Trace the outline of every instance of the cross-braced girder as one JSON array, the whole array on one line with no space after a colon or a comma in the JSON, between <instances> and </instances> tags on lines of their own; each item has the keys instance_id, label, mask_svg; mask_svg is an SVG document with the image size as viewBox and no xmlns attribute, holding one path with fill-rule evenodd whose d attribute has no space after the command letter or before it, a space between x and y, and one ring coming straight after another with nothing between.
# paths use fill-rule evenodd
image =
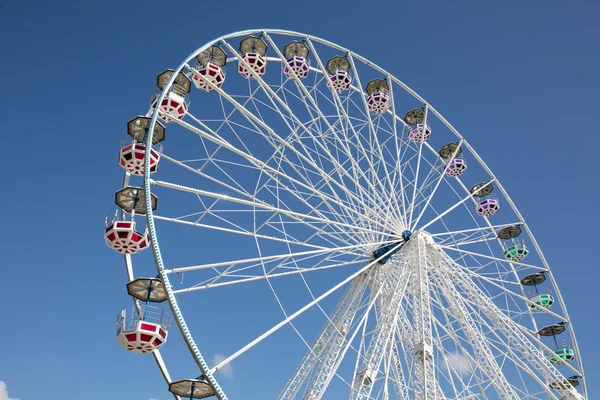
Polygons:
<instances>
[{"instance_id":1,"label":"cross-braced girder","mask_svg":"<svg viewBox=\"0 0 600 400\"><path fill-rule=\"evenodd\" d=\"M353 382L350 394L350 399L363 399L369 397L380 368L385 356L385 350L389 348L397 322L400 306L406 290L411 270L403 263L404 257L398 257L398 261L395 260L386 265L385 272L382 271L383 282L381 284L391 289L381 291L381 298L376 327L372 333L368 348L363 356L362 361ZM374 286L371 292L375 292L378 287Z\"/></svg>"},{"instance_id":2,"label":"cross-braced girder","mask_svg":"<svg viewBox=\"0 0 600 400\"><path fill-rule=\"evenodd\" d=\"M346 336L365 292L367 286L369 271L364 274L360 275L352 281L328 320L323 327L315 340L304 356L295 372L279 395L278 400L294 399L307 379L311 374L311 378L303 391L305 394L302 398L319 399L322 395L331 376L334 372L333 367L345 342Z\"/></svg>"}]
</instances>

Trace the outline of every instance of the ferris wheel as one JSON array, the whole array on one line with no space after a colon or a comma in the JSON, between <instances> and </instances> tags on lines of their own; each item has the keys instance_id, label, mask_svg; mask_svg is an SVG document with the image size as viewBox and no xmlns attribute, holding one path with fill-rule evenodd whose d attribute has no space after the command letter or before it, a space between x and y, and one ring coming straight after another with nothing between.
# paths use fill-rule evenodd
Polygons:
<instances>
[{"instance_id":1,"label":"ferris wheel","mask_svg":"<svg viewBox=\"0 0 600 400\"><path fill-rule=\"evenodd\" d=\"M118 209L107 217L104 235L107 245L124 256L128 275L127 292L135 300L132 314L122 310L117 317L117 341L132 353L152 353L175 398L229 397L318 400L334 398L369 399L587 399L584 373L573 327L548 264L529 227L496 177L464 138L434 108L400 80L355 52L316 37L282 30L252 30L225 35L195 50L178 68L160 73L147 115L137 116L127 123L128 138L120 145L119 162L126 172L123 187L115 193Z\"/></svg>"}]
</instances>

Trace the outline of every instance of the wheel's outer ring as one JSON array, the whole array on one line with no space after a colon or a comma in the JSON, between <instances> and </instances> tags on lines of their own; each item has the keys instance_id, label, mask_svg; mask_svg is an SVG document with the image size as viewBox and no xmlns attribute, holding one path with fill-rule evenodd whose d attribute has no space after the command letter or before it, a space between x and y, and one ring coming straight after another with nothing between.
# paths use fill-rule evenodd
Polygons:
<instances>
[{"instance_id":1,"label":"wheel's outer ring","mask_svg":"<svg viewBox=\"0 0 600 400\"><path fill-rule=\"evenodd\" d=\"M423 104L427 105L428 111L433 113L462 143L471 153L494 181L502 195L509 203L516 215L521 221L525 221L508 194L487 165L455 128L436 110L415 92L402 82L377 65L341 46L317 37L292 31L273 29L252 29L250 30L240 31L221 36L206 43L188 56L175 70L158 99L157 104L161 104L174 82L179 72L202 51L211 45L225 39L249 35L259 35L263 33L306 38L348 54L386 76ZM147 225L150 236L150 241L157 269L167 291L169 304L183 337L199 368L206 378L219 400L228 400L214 376L210 371L205 359L196 344L188 328L172 289L168 276L166 272L158 242L151 204L150 158L145 156L144 171L144 187L146 194L146 206L148 211L146 215ZM522 226L529 236L546 270L550 272L547 261L527 224L525 222ZM148 133L145 144L147 149L151 148L154 127L157 121L159 107L156 107L152 114ZM570 321L566 308L553 276L551 272L549 276L566 320ZM569 329L576 358L578 359L581 375L584 376L583 365L573 329ZM585 379L582 379L583 394L587 394ZM404 122L401 117L395 116L398 120Z\"/></svg>"}]
</instances>

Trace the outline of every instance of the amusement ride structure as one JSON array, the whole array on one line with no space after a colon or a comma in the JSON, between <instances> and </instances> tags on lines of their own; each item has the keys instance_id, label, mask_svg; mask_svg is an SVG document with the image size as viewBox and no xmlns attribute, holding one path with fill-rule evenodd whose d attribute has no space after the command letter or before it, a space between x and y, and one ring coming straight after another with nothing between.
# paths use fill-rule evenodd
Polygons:
<instances>
[{"instance_id":1,"label":"amusement ride structure","mask_svg":"<svg viewBox=\"0 0 600 400\"><path fill-rule=\"evenodd\" d=\"M124 256L128 280L125 289L134 302L131 314L122 309L117 318L116 341L130 352L154 357L170 392L178 399L214 397L223 400L236 391L246 398L287 400L350 399L587 399L586 384L574 330L548 264L528 226L497 178L464 138L434 108L400 80L358 54L317 37L280 30L255 30L228 34L199 47L176 68L159 73L148 113L130 119L118 160L125 173L122 187L114 194L117 210L106 218L104 238L109 247ZM197 366L183 371L182 362L169 359L170 344L189 356ZM235 364L237 375L230 383L221 375ZM219 360L211 361L204 355L225 352Z\"/></svg>"}]
</instances>

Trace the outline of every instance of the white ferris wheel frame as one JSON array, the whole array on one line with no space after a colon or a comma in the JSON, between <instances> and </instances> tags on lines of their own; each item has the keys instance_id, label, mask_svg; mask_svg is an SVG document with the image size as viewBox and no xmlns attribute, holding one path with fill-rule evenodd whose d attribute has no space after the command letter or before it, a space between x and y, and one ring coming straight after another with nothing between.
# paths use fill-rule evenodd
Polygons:
<instances>
[{"instance_id":1,"label":"white ferris wheel frame","mask_svg":"<svg viewBox=\"0 0 600 400\"><path fill-rule=\"evenodd\" d=\"M550 271L546 258L521 214L504 188L483 160L453 126L433 107L405 84L382 68L348 49L320 38L292 31L273 29L252 29L231 33L211 40L191 53L175 70L159 97L157 105L161 103L169 92L179 72L183 71L196 56L211 45L228 39L249 35L263 35L267 37L271 34L305 39L312 51L312 42L321 44L345 53L352 64L356 61L366 64L406 91L425 107L425 119L428 113L432 113L454 134L461 145L470 152L491 178L489 183L493 182L510 206L530 239L543 265L543 271ZM145 157L143 183L145 192L147 225L156 266L166 288L169 304L186 344L200 370L204 374L219 400L228 400L213 374L216 368L210 368L195 342L180 310L163 261L155 227L155 220L152 210L151 185L157 183L150 178L150 157ZM152 113L146 141L146 149L152 148L153 133L159 114L159 106ZM153 354L161 372L167 383L171 381L167 367L163 360L159 349ZM558 290L553 274L549 273L548 276L555 291L566 321L570 321L563 299ZM579 359L580 371L583 376L583 366L574 332L571 328L570 333L575 356ZM124 255L129 281L134 279L132 264L130 255ZM407 222L411 230L418 223L423 213L413 219L412 208ZM432 199L442 179L440 179L428 199L424 210ZM419 153L424 146L430 151L436 152L429 144L421 142ZM489 229L493 230L498 227L492 225L487 218L483 218ZM283 61L280 54L275 58L268 57L269 61ZM321 63L320 68L312 69L327 76ZM245 64L237 52L233 52L237 61ZM396 114L392 107L393 116L404 123ZM126 174L124 187L129 180L129 173ZM465 192L469 192L467 187L459 181ZM205 82L219 92L210 81ZM435 218L439 219L453 208ZM280 325L290 322L288 317ZM393 108L393 93L390 100ZM587 393L583 380L584 393ZM413 191L418 190L415 183ZM350 278L359 274L355 273ZM373 126L369 117L369 123ZM417 173L415 179L419 179Z\"/></svg>"}]
</instances>

